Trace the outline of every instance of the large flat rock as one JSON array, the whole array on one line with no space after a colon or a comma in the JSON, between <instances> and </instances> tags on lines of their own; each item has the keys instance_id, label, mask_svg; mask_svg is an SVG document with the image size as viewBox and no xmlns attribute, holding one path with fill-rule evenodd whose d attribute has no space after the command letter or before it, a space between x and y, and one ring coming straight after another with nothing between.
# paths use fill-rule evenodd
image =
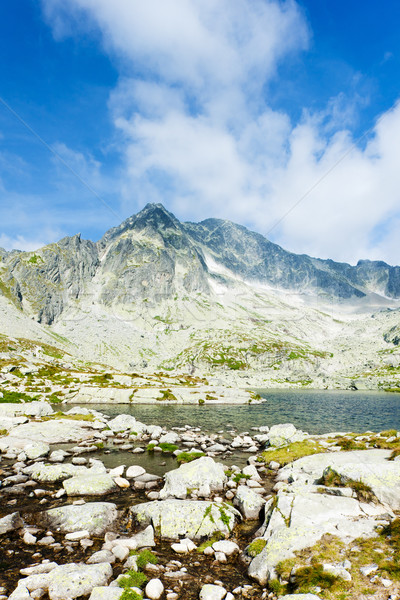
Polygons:
<instances>
[{"instance_id":1,"label":"large flat rock","mask_svg":"<svg viewBox=\"0 0 400 600\"><path fill-rule=\"evenodd\" d=\"M291 493L285 492L279 492L276 505L273 509L263 538L267 540L267 544L260 554L253 559L249 567L249 575L264 585L267 580L275 576L275 568L278 562L294 556L294 552L313 546L325 533L340 537L346 544L359 537L370 537L376 535L376 527L379 521L387 518L387 509L380 505L364 504L353 498L318 493L316 486L297 486Z\"/></svg>"},{"instance_id":2,"label":"large flat rock","mask_svg":"<svg viewBox=\"0 0 400 600\"><path fill-rule=\"evenodd\" d=\"M163 499L170 497L181 498L186 498L188 489L193 490L207 487L210 491L215 490L221 490L226 482L227 478L223 465L214 461L211 457L202 457L198 459L182 465L177 469L168 472L165 476L165 484L160 493L160 498Z\"/></svg>"},{"instance_id":3,"label":"large flat rock","mask_svg":"<svg viewBox=\"0 0 400 600\"><path fill-rule=\"evenodd\" d=\"M329 466L345 478L361 481L371 487L378 500L386 504L393 510L400 510L400 461L389 461L390 450L373 449L372 450L341 452L318 454L302 458L281 469L277 480L284 481L291 477L299 483L307 483L312 484L322 477L323 471Z\"/></svg>"},{"instance_id":4,"label":"large flat rock","mask_svg":"<svg viewBox=\"0 0 400 600\"><path fill-rule=\"evenodd\" d=\"M240 513L230 505L203 501L164 500L146 503L135 506L130 509L131 514L136 518L139 523L152 524L157 534L163 538L172 539L180 539L180 537L188 537L193 540L212 536L217 530L228 536L235 525L236 519L240 519Z\"/></svg>"},{"instance_id":5,"label":"large flat rock","mask_svg":"<svg viewBox=\"0 0 400 600\"><path fill-rule=\"evenodd\" d=\"M87 530L92 535L101 535L115 522L118 516L117 508L115 504L107 502L91 502L81 505L69 505L48 510L40 514L40 520L48 527L59 530L64 533L69 533L83 530Z\"/></svg>"},{"instance_id":6,"label":"large flat rock","mask_svg":"<svg viewBox=\"0 0 400 600\"><path fill-rule=\"evenodd\" d=\"M2 445L7 445L11 447L23 447L28 441L38 441L50 444L56 443L75 442L86 440L93 437L93 431L91 428L91 424L85 421L74 421L66 419L54 419L42 422L31 422L19 425L11 430L9 436L0 440Z\"/></svg>"}]
</instances>

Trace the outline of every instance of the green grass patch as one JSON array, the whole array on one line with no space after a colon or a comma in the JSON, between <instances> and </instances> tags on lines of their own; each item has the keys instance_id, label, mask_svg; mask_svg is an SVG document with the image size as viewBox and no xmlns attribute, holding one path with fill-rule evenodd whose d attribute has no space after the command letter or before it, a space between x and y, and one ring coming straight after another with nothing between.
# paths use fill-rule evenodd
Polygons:
<instances>
[{"instance_id":1,"label":"green grass patch","mask_svg":"<svg viewBox=\"0 0 400 600\"><path fill-rule=\"evenodd\" d=\"M224 534L221 532L215 532L212 536L212 537L207 539L204 541L197 547L196 552L200 553L200 554L204 552L204 551L207 547L211 547L215 542L222 540L226 539L225 538ZM211 509L210 512L211 514Z\"/></svg>"},{"instance_id":2,"label":"green grass patch","mask_svg":"<svg viewBox=\"0 0 400 600\"><path fill-rule=\"evenodd\" d=\"M158 445L162 450L165 453L172 453L179 448L178 447L176 444L168 443L159 443Z\"/></svg>"},{"instance_id":3,"label":"green grass patch","mask_svg":"<svg viewBox=\"0 0 400 600\"><path fill-rule=\"evenodd\" d=\"M253 558L260 554L265 547L267 543L265 539L259 538L250 543L246 550L246 553Z\"/></svg>"},{"instance_id":4,"label":"green grass patch","mask_svg":"<svg viewBox=\"0 0 400 600\"><path fill-rule=\"evenodd\" d=\"M174 395L170 389L166 389L161 391L161 396L156 399L159 401L173 400L176 401L177 399L175 395Z\"/></svg>"},{"instance_id":5,"label":"green grass patch","mask_svg":"<svg viewBox=\"0 0 400 600\"><path fill-rule=\"evenodd\" d=\"M329 466L324 472L322 477L318 483L327 487L347 487L352 489L355 493L359 501L368 502L377 502L377 499L370 486L361 481L358 481L342 476Z\"/></svg>"},{"instance_id":6,"label":"green grass patch","mask_svg":"<svg viewBox=\"0 0 400 600\"><path fill-rule=\"evenodd\" d=\"M315 565L306 566L296 570L295 577L293 584L290 584L291 591L297 591L301 593L309 593L313 588L318 587L322 589L330 589L338 582L339 578L333 574L323 571L323 564L313 564Z\"/></svg>"},{"instance_id":7,"label":"green grass patch","mask_svg":"<svg viewBox=\"0 0 400 600\"><path fill-rule=\"evenodd\" d=\"M206 455L202 452L181 452L176 458L178 463L181 464L190 462L199 458Z\"/></svg>"},{"instance_id":8,"label":"green grass patch","mask_svg":"<svg viewBox=\"0 0 400 600\"><path fill-rule=\"evenodd\" d=\"M3 397L0 398L0 403L17 403L30 402L38 400L38 396L31 396L26 394L22 392L17 392L5 390L1 390Z\"/></svg>"},{"instance_id":9,"label":"green grass patch","mask_svg":"<svg viewBox=\"0 0 400 600\"><path fill-rule=\"evenodd\" d=\"M143 569L147 564L158 564L158 559L157 557L154 553L149 550L144 549L137 556L137 565L139 569Z\"/></svg>"},{"instance_id":10,"label":"green grass patch","mask_svg":"<svg viewBox=\"0 0 400 600\"><path fill-rule=\"evenodd\" d=\"M8 435L8 430L6 429L0 429L0 436L4 436Z\"/></svg>"},{"instance_id":11,"label":"green grass patch","mask_svg":"<svg viewBox=\"0 0 400 600\"><path fill-rule=\"evenodd\" d=\"M143 596L139 594L135 591L127 588L128 589L125 589L120 597L120 600L143 600Z\"/></svg>"},{"instance_id":12,"label":"green grass patch","mask_svg":"<svg viewBox=\"0 0 400 600\"><path fill-rule=\"evenodd\" d=\"M314 454L326 452L328 450L318 443L312 440L306 440L299 442L295 442L284 447L270 450L265 450L261 455L258 460L263 461L268 464L272 461L278 462L282 466L283 466L305 456L309 456Z\"/></svg>"},{"instance_id":13,"label":"green grass patch","mask_svg":"<svg viewBox=\"0 0 400 600\"><path fill-rule=\"evenodd\" d=\"M129 570L118 582L119 587L125 588L136 587L141 588L148 580L147 576L143 573L139 571Z\"/></svg>"}]
</instances>

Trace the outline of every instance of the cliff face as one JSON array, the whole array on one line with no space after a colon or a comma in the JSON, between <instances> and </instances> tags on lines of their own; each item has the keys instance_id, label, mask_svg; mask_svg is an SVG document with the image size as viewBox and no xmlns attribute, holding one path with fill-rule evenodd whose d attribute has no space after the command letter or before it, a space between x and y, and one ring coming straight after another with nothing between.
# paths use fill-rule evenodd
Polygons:
<instances>
[{"instance_id":1,"label":"cliff face","mask_svg":"<svg viewBox=\"0 0 400 600\"><path fill-rule=\"evenodd\" d=\"M361 298L373 292L390 298L400 298L400 267L392 267L383 262L361 261L355 266L290 253L260 235L234 223L217 219L208 219L200 223L181 223L160 204L149 204L142 211L106 233L100 241L95 243L81 239L80 235L64 238L57 243L46 246L34 253L0 251L0 292L22 310L41 323L53 324L68 306L79 306L80 301L87 297L92 305L109 306L127 306L143 301L154 305L164 300L172 300L178 296L211 295L210 284L216 277L207 266L210 258L233 276L252 284L257 283L280 289L330 298L334 301Z\"/></svg>"}]
</instances>

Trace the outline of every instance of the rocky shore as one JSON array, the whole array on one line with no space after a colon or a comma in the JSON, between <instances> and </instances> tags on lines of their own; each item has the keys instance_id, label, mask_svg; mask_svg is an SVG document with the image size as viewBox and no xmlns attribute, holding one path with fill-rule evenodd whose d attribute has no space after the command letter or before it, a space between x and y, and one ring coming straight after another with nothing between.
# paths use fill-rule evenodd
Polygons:
<instances>
[{"instance_id":1,"label":"rocky shore","mask_svg":"<svg viewBox=\"0 0 400 600\"><path fill-rule=\"evenodd\" d=\"M375 433L310 436L289 424L256 427L247 433L228 429L211 435L184 423L168 431L161 425L147 425L124 413L112 418L94 410L74 407L65 412L55 412L47 401L22 404L0 404L0 600L65 600L79 598L94 600L229 600L277 598L295 599L366 598L386 600L400 598L400 523L397 516L400 509L400 432L395 431ZM139 462L146 452L158 457L160 466L176 461L175 467L161 475L149 472ZM106 467L108 453L117 459L117 467Z\"/></svg>"}]
</instances>

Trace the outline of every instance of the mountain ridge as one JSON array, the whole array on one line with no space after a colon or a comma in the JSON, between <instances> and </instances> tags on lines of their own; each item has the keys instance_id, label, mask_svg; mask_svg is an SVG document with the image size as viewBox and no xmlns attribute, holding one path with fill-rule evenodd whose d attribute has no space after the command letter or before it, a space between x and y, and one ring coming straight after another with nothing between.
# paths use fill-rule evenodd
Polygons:
<instances>
[{"instance_id":1,"label":"mountain ridge","mask_svg":"<svg viewBox=\"0 0 400 600\"><path fill-rule=\"evenodd\" d=\"M12 336L14 330L47 342L55 340L78 358L124 368L204 373L241 382L243 378L260 386L310 385L314 387L351 387L355 378L368 379L368 385L393 387L400 359L398 355L400 278L399 267L391 267L380 261L361 261L354 266L292 253L242 226L222 219L207 219L199 223L182 223L160 204L151 204L109 231L97 242L83 239L78 233L32 252L0 252L0 332Z\"/></svg>"}]
</instances>

